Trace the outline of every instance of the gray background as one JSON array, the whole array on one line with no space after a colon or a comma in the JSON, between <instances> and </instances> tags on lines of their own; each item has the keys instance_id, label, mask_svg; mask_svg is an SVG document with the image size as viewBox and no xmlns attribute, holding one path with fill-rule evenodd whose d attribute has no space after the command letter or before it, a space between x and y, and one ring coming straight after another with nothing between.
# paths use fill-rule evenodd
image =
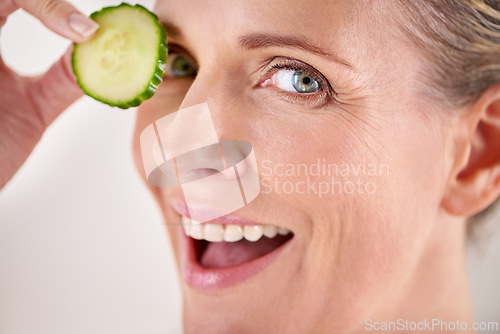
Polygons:
<instances>
[{"instance_id":1,"label":"gray background","mask_svg":"<svg viewBox=\"0 0 500 334\"><path fill-rule=\"evenodd\" d=\"M116 333L131 334L181 333L181 300L179 284L170 248L160 214L151 196L139 179L132 160L130 145L135 114L133 110L124 111L110 108L84 97L67 110L49 129L31 157L0 195L0 333L11 334ZM6 63L22 74L31 75L43 72L66 50L70 43L51 33L24 12L17 12L9 20L1 35L0 46ZM468 255L472 296L478 320L500 322L500 226L498 217L483 227L480 242L471 248ZM72 1L87 14L105 5L117 4L122 1ZM151 9L152 1L138 1Z\"/></svg>"}]
</instances>

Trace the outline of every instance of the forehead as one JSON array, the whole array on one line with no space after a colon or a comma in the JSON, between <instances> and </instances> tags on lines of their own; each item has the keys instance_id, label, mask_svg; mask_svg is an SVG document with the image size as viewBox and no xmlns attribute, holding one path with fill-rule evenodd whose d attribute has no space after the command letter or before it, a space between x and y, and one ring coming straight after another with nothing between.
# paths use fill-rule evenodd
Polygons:
<instances>
[{"instance_id":1,"label":"forehead","mask_svg":"<svg viewBox=\"0 0 500 334\"><path fill-rule=\"evenodd\" d=\"M390 15L390 1L378 0L309 0L305 1L289 0L181 0L157 0L155 11L163 21L170 22L180 27L184 35L189 38L200 37L199 43L209 40L237 40L239 36L251 32L279 34L289 36L301 36L312 40L317 45L327 48L333 48L353 57L359 54L359 49L365 49L373 47L380 49L381 45L387 43L387 34L384 30L388 28L386 16Z\"/></svg>"}]
</instances>

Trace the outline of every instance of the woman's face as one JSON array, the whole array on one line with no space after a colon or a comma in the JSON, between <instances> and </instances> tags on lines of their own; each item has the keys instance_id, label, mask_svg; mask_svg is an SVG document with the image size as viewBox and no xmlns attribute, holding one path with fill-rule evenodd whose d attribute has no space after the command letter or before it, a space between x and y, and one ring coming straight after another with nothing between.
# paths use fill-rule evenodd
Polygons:
<instances>
[{"instance_id":1,"label":"woman's face","mask_svg":"<svg viewBox=\"0 0 500 334\"><path fill-rule=\"evenodd\" d=\"M184 235L175 203L183 203L181 188L151 188L163 212L181 276L184 300L184 321L186 333L346 333L362 329L366 319L389 321L407 315L426 317L419 310L433 312L431 296L445 288L433 280L450 269L439 267L443 247L453 249L462 229L441 222L447 219L440 206L450 167L447 154L453 141L452 118L445 119L443 110L422 95L423 85L419 74L423 63L417 52L402 36L395 24L397 11L389 2L338 0L311 1L269 0L234 1L159 0L154 11L168 28L169 72L154 98L143 104L138 115L134 147L136 162L142 172L139 134L150 123L177 110L204 102L208 103L219 139L236 139L250 142L254 149L261 181L261 193L255 200L232 214L233 218L286 227L294 236L278 250L269 261L239 278L238 266L222 269L206 263L204 268L193 271L186 245L193 241ZM211 255L214 264L218 257L240 256L260 242L218 248Z\"/></svg>"}]
</instances>

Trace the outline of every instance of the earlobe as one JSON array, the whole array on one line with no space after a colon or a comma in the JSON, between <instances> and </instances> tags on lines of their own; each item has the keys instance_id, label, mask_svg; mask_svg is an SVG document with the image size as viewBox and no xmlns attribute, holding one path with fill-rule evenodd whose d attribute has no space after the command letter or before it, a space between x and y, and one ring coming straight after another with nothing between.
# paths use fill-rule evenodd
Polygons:
<instances>
[{"instance_id":1,"label":"earlobe","mask_svg":"<svg viewBox=\"0 0 500 334\"><path fill-rule=\"evenodd\" d=\"M467 158L465 164L455 171L451 178L446 192L442 202L442 207L451 215L469 217L479 213L492 204L500 196L500 85L495 85L487 89L469 109L468 116L462 120L471 125L464 139L465 143L460 155L464 157L464 151Z\"/></svg>"}]
</instances>

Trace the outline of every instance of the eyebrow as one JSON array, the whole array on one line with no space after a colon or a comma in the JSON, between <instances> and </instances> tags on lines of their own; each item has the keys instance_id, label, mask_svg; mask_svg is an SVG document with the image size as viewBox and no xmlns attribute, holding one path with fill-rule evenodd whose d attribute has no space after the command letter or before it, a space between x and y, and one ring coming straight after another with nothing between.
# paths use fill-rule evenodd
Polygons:
<instances>
[{"instance_id":1,"label":"eyebrow","mask_svg":"<svg viewBox=\"0 0 500 334\"><path fill-rule=\"evenodd\" d=\"M167 32L168 35L174 37L181 37L182 35L181 29L177 26L172 23L165 20L161 20L160 18L160 22L163 27Z\"/></svg>"},{"instance_id":2,"label":"eyebrow","mask_svg":"<svg viewBox=\"0 0 500 334\"><path fill-rule=\"evenodd\" d=\"M351 69L355 69L354 66L344 59L333 53L327 51L311 43L304 39L292 36L283 36L258 33L253 33L240 37L239 42L240 47L250 50L254 49L274 47L290 47L306 51L311 52L329 60L332 60ZM179 38L183 36L182 31L177 25L165 20L159 20L167 32L169 36Z\"/></svg>"},{"instance_id":3,"label":"eyebrow","mask_svg":"<svg viewBox=\"0 0 500 334\"><path fill-rule=\"evenodd\" d=\"M341 64L354 70L354 66L344 59L333 53L327 51L318 46L315 45L302 38L291 36L282 36L256 33L242 36L239 41L239 45L243 48L248 49L254 49L274 47L290 47L313 53Z\"/></svg>"}]
</instances>

